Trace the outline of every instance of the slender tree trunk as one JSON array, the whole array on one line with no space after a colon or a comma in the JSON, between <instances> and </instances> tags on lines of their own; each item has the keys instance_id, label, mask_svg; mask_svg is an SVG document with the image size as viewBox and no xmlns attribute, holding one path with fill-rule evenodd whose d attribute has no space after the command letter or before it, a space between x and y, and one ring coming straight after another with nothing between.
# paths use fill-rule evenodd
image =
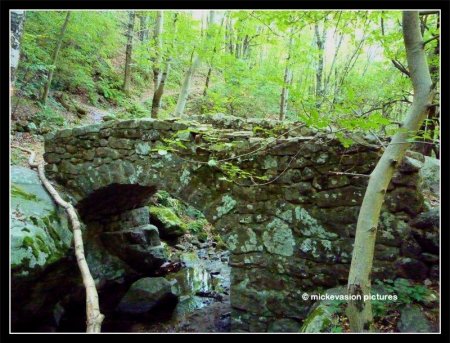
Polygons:
<instances>
[{"instance_id":1,"label":"slender tree trunk","mask_svg":"<svg viewBox=\"0 0 450 343\"><path fill-rule=\"evenodd\" d=\"M62 43L67 27L70 18L71 12L67 11L66 17L58 37L57 44L54 51L53 50L52 59L52 68L49 70L46 84L45 84L42 97L41 96L41 101L45 106L47 99L48 95L54 73L54 69L56 68L56 64L58 56Z\"/></svg>"},{"instance_id":2,"label":"slender tree trunk","mask_svg":"<svg viewBox=\"0 0 450 343\"><path fill-rule=\"evenodd\" d=\"M226 28L227 37L226 41L228 44L229 53L232 54L234 54L234 49L233 36L234 36L232 20L231 15L232 14L228 13L227 18L227 30Z\"/></svg>"},{"instance_id":3,"label":"slender tree trunk","mask_svg":"<svg viewBox=\"0 0 450 343\"><path fill-rule=\"evenodd\" d=\"M318 52L317 58L316 75L316 100L317 108L319 108L322 101L323 95L323 87L322 82L324 63L324 53L325 31L325 26L321 35L318 23L315 23L315 41L317 46Z\"/></svg>"},{"instance_id":4,"label":"slender tree trunk","mask_svg":"<svg viewBox=\"0 0 450 343\"><path fill-rule=\"evenodd\" d=\"M193 52L193 56L191 59L191 63L188 69L185 74L184 80L182 85L177 103L175 111L175 116L183 116L185 108L189 94L193 75L200 63L200 59L198 55L194 56L195 52Z\"/></svg>"},{"instance_id":5,"label":"slender tree trunk","mask_svg":"<svg viewBox=\"0 0 450 343\"><path fill-rule=\"evenodd\" d=\"M242 48L242 54L244 59L245 59L249 58L250 52L250 40L248 34L245 35Z\"/></svg>"},{"instance_id":6,"label":"slender tree trunk","mask_svg":"<svg viewBox=\"0 0 450 343\"><path fill-rule=\"evenodd\" d=\"M11 31L10 42L11 46L10 55L10 86L12 90L14 86L16 78L16 74L20 58L20 45L25 19L25 11L21 10L11 11Z\"/></svg>"},{"instance_id":7,"label":"slender tree trunk","mask_svg":"<svg viewBox=\"0 0 450 343\"><path fill-rule=\"evenodd\" d=\"M162 60L162 42L163 22L164 18L163 11L157 11L156 20L154 30L154 38L155 42L156 56L153 60L153 72L154 92L158 89L161 78L161 69L160 71Z\"/></svg>"},{"instance_id":8,"label":"slender tree trunk","mask_svg":"<svg viewBox=\"0 0 450 343\"><path fill-rule=\"evenodd\" d=\"M212 57L211 57L208 70L203 93L203 97L206 97L209 86L211 76L214 62L214 58L217 51L217 47L216 42L214 44ZM215 11L210 11L209 23L211 24L215 24ZM224 21L223 17L221 23L220 28L220 32L217 34L220 35L221 33Z\"/></svg>"},{"instance_id":9,"label":"slender tree trunk","mask_svg":"<svg viewBox=\"0 0 450 343\"><path fill-rule=\"evenodd\" d=\"M291 70L290 70L288 66L286 66L284 78L284 85L282 89L280 104L280 111L279 120L282 121L284 120L287 112L289 95L289 88L292 82L293 74Z\"/></svg>"},{"instance_id":10,"label":"slender tree trunk","mask_svg":"<svg viewBox=\"0 0 450 343\"><path fill-rule=\"evenodd\" d=\"M130 11L129 14L129 19L127 31L127 41L126 50L125 69L123 87L123 91L128 93L130 85L131 81L131 63L132 59L133 37L133 32L136 13L134 11Z\"/></svg>"},{"instance_id":11,"label":"slender tree trunk","mask_svg":"<svg viewBox=\"0 0 450 343\"><path fill-rule=\"evenodd\" d=\"M292 80L292 74L290 62L291 58L291 51L293 42L293 38L292 33L288 45L288 53L286 59L284 76L282 90L280 98L280 107L279 120L282 121L285 119L287 108L289 93L289 88L291 84Z\"/></svg>"},{"instance_id":12,"label":"slender tree trunk","mask_svg":"<svg viewBox=\"0 0 450 343\"><path fill-rule=\"evenodd\" d=\"M145 42L148 41L149 34L148 25L148 16L145 14L141 14L140 17L140 26L139 37L141 42Z\"/></svg>"},{"instance_id":13,"label":"slender tree trunk","mask_svg":"<svg viewBox=\"0 0 450 343\"><path fill-rule=\"evenodd\" d=\"M205 85L203 93L203 97L206 97L207 95L210 80L212 71L212 67L210 64L210 67L209 67L205 83Z\"/></svg>"},{"instance_id":14,"label":"slender tree trunk","mask_svg":"<svg viewBox=\"0 0 450 343\"><path fill-rule=\"evenodd\" d=\"M364 296L369 296L371 290L370 275L372 268L377 228L381 209L387 189L395 169L403 158L407 149L411 145L408 141L417 131L425 118L427 111L430 106L434 92L432 90L432 82L423 46L423 40L420 30L419 15L418 11L404 11L402 23L405 48L414 91L413 103L408 110L402 129L395 134L370 176L369 181L361 207L358 218L351 264L348 281L348 295L356 298L349 301L347 310L351 331L356 332L362 332L370 329L372 321L371 301L364 301Z\"/></svg>"},{"instance_id":15,"label":"slender tree trunk","mask_svg":"<svg viewBox=\"0 0 450 343\"><path fill-rule=\"evenodd\" d=\"M165 84L168 77L172 61L172 57L168 56L166 63L165 68L162 74L161 79L157 87L154 92L152 101L151 116L153 118L157 118L159 110L161 106L161 101L164 91ZM176 24L178 17L177 13L175 13L173 23L174 29L176 34ZM173 39L171 45L171 51L175 43Z\"/></svg>"},{"instance_id":16,"label":"slender tree trunk","mask_svg":"<svg viewBox=\"0 0 450 343\"><path fill-rule=\"evenodd\" d=\"M161 101L164 90L165 85L170 69L171 59L170 56L166 62L166 65L161 77L161 79L158 85L158 87L154 93L152 103L151 116L152 118L156 118L158 117L158 113L161 105Z\"/></svg>"},{"instance_id":17,"label":"slender tree trunk","mask_svg":"<svg viewBox=\"0 0 450 343\"><path fill-rule=\"evenodd\" d=\"M343 39L344 35L340 35L337 47L336 48L333 58L330 69L326 78L325 79L323 90L324 94L327 94L327 91L331 76L332 73L334 69L337 58Z\"/></svg>"}]
</instances>

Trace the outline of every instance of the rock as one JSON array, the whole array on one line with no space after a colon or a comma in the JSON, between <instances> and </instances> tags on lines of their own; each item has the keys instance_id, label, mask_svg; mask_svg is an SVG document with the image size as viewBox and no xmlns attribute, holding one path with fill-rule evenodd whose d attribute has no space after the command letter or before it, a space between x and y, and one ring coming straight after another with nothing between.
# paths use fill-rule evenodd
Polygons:
<instances>
[{"instance_id":1,"label":"rock","mask_svg":"<svg viewBox=\"0 0 450 343\"><path fill-rule=\"evenodd\" d=\"M430 210L422 213L412 221L411 226L421 229L426 229L424 230L430 231L434 229L439 228L439 223L440 219L439 208L434 208Z\"/></svg>"},{"instance_id":2,"label":"rock","mask_svg":"<svg viewBox=\"0 0 450 343\"><path fill-rule=\"evenodd\" d=\"M403 211L407 213L412 216L415 216L421 212L424 208L424 198L421 193L414 189L403 187L399 187L386 194L385 199L385 203L388 209L392 212L398 212Z\"/></svg>"},{"instance_id":3,"label":"rock","mask_svg":"<svg viewBox=\"0 0 450 343\"><path fill-rule=\"evenodd\" d=\"M423 280L427 277L428 273L428 267L422 262L418 260L406 257L403 257L398 259L395 263L397 270L397 274L401 277L414 280Z\"/></svg>"},{"instance_id":4,"label":"rock","mask_svg":"<svg viewBox=\"0 0 450 343\"><path fill-rule=\"evenodd\" d=\"M422 250L419 244L414 239L410 238L403 241L401 247L401 255L407 257L415 258L417 259L422 251Z\"/></svg>"},{"instance_id":5,"label":"rock","mask_svg":"<svg viewBox=\"0 0 450 343\"><path fill-rule=\"evenodd\" d=\"M103 243L111 253L119 257L135 270L147 273L154 271L162 265L167 259L165 252L158 235L158 230L154 225L147 224L129 229L112 232L103 232L101 236Z\"/></svg>"},{"instance_id":6,"label":"rock","mask_svg":"<svg viewBox=\"0 0 450 343\"><path fill-rule=\"evenodd\" d=\"M420 255L420 260L426 263L432 264L436 264L439 263L439 256L437 255L432 254L428 253L423 253L421 254Z\"/></svg>"},{"instance_id":7,"label":"rock","mask_svg":"<svg viewBox=\"0 0 450 343\"><path fill-rule=\"evenodd\" d=\"M423 166L419 171L419 175L422 181L422 188L427 190L434 194L439 195L440 193L440 160L432 157L425 156L425 162Z\"/></svg>"},{"instance_id":8,"label":"rock","mask_svg":"<svg viewBox=\"0 0 450 343\"><path fill-rule=\"evenodd\" d=\"M181 236L186 233L187 229L186 226L173 210L167 207L154 206L150 206L149 209L150 217L150 221L156 225L159 229L160 235L163 238L167 238L172 239Z\"/></svg>"},{"instance_id":9,"label":"rock","mask_svg":"<svg viewBox=\"0 0 450 343\"><path fill-rule=\"evenodd\" d=\"M437 265L434 265L430 268L429 277L434 280L439 280L440 276L439 271L439 265L435 264Z\"/></svg>"},{"instance_id":10,"label":"rock","mask_svg":"<svg viewBox=\"0 0 450 343\"><path fill-rule=\"evenodd\" d=\"M431 332L431 327L429 322L425 316L421 307L417 305L406 305L400 312L400 319L397 325L398 332L412 332L416 333Z\"/></svg>"},{"instance_id":11,"label":"rock","mask_svg":"<svg viewBox=\"0 0 450 343\"><path fill-rule=\"evenodd\" d=\"M36 130L38 129L35 123L31 122L29 123L28 123L26 127L27 129L27 131L32 132L38 131Z\"/></svg>"},{"instance_id":12,"label":"rock","mask_svg":"<svg viewBox=\"0 0 450 343\"><path fill-rule=\"evenodd\" d=\"M102 120L106 122L107 121L111 121L116 119L116 117L115 116L110 114L107 114L103 116L102 119Z\"/></svg>"},{"instance_id":13,"label":"rock","mask_svg":"<svg viewBox=\"0 0 450 343\"><path fill-rule=\"evenodd\" d=\"M351 206L360 205L362 201L364 194L364 190L360 188L352 186L341 188L323 191L316 193L314 197L319 207L328 207L347 206Z\"/></svg>"},{"instance_id":14,"label":"rock","mask_svg":"<svg viewBox=\"0 0 450 343\"><path fill-rule=\"evenodd\" d=\"M434 254L439 254L439 210L440 209L436 208L429 211L423 213L418 216L411 224L414 228L412 229L412 233L415 239L423 250L423 251Z\"/></svg>"},{"instance_id":15,"label":"rock","mask_svg":"<svg viewBox=\"0 0 450 343\"><path fill-rule=\"evenodd\" d=\"M409 238L410 232L410 228L408 224L402 218L391 213L386 211L382 211L380 217L378 231L376 239L377 244L383 244L391 246L395 246L400 247L403 242Z\"/></svg>"},{"instance_id":16,"label":"rock","mask_svg":"<svg viewBox=\"0 0 450 343\"><path fill-rule=\"evenodd\" d=\"M186 251L187 249L184 245L180 244L176 244L174 247L177 249L181 251Z\"/></svg>"},{"instance_id":17,"label":"rock","mask_svg":"<svg viewBox=\"0 0 450 343\"><path fill-rule=\"evenodd\" d=\"M14 276L26 276L43 270L48 266L64 257L71 245L72 233L64 210L57 207L48 193L41 183L36 172L27 168L12 166L11 171L11 267Z\"/></svg>"},{"instance_id":18,"label":"rock","mask_svg":"<svg viewBox=\"0 0 450 343\"><path fill-rule=\"evenodd\" d=\"M412 173L417 172L422 168L424 164L420 161L412 157L406 156L405 156L398 169L400 172L405 173Z\"/></svg>"},{"instance_id":19,"label":"rock","mask_svg":"<svg viewBox=\"0 0 450 343\"><path fill-rule=\"evenodd\" d=\"M271 323L268 328L268 332L299 332L300 330L301 325L296 321L292 319L280 319Z\"/></svg>"},{"instance_id":20,"label":"rock","mask_svg":"<svg viewBox=\"0 0 450 343\"><path fill-rule=\"evenodd\" d=\"M122 299L117 307L116 311L122 314L129 315L144 315L154 310L156 306L163 304L174 307L178 301L177 296L172 291L172 284L163 277L154 277L156 278L147 277L139 280L132 284L130 288Z\"/></svg>"}]
</instances>

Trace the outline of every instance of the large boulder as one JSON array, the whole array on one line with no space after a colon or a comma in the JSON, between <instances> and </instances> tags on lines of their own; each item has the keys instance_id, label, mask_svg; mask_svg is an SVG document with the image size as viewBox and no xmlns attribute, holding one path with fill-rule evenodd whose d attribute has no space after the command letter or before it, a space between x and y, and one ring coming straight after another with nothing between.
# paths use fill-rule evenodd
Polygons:
<instances>
[{"instance_id":1,"label":"large boulder","mask_svg":"<svg viewBox=\"0 0 450 343\"><path fill-rule=\"evenodd\" d=\"M11 250L10 254L11 262L11 326L13 331L42 331L42 325L52 324L52 306L57 302L57 298L73 286L75 277L79 277L74 270L76 263L74 259L70 260L70 250L72 238L72 234L65 211L57 206L42 185L36 172L27 168L16 166L11 166L11 199L10 228Z\"/></svg>"},{"instance_id":2,"label":"large boulder","mask_svg":"<svg viewBox=\"0 0 450 343\"><path fill-rule=\"evenodd\" d=\"M11 172L11 268L13 276L18 277L34 276L51 264L63 258L71 245L72 234L65 211L57 206L41 183L36 172L25 167L12 166Z\"/></svg>"},{"instance_id":3,"label":"large boulder","mask_svg":"<svg viewBox=\"0 0 450 343\"><path fill-rule=\"evenodd\" d=\"M400 312L400 320L397 325L398 332L412 332L416 333L433 332L432 328L421 307L417 305L406 305Z\"/></svg>"},{"instance_id":4,"label":"large boulder","mask_svg":"<svg viewBox=\"0 0 450 343\"><path fill-rule=\"evenodd\" d=\"M162 277L146 277L139 280L132 284L130 288L120 302L116 309L118 313L126 315L145 315L156 309L158 305L166 305L175 307L176 303L178 302L178 298L172 290L173 284L164 278Z\"/></svg>"}]
</instances>

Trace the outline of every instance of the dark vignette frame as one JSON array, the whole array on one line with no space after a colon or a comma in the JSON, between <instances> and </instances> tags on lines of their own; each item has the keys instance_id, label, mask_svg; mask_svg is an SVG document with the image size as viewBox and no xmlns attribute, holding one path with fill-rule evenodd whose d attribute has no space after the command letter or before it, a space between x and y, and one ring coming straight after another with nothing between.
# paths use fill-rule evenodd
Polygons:
<instances>
[{"instance_id":1,"label":"dark vignette frame","mask_svg":"<svg viewBox=\"0 0 450 343\"><path fill-rule=\"evenodd\" d=\"M427 341L437 339L448 342L450 337L449 332L449 319L450 298L449 279L450 241L448 215L450 211L449 202L449 187L445 176L450 174L448 165L450 152L448 132L449 118L449 106L448 102L449 88L449 73L448 69L450 34L449 28L450 16L450 0L422 1L414 0L388 1L384 0L354 1L327 1L317 0L287 1L283 0L273 1L262 0L256 1L247 1L231 0L220 2L207 1L151 0L131 1L109 0L80 1L64 0L37 1L33 0L1 1L0 6L0 13L2 54L0 54L1 68L1 86L2 105L0 130L1 150L0 179L2 183L1 189L0 218L2 222L0 228L0 281L1 299L0 330L2 337L2 341L10 340L31 339L24 334L11 334L9 305L10 295L9 266L9 214L10 199L9 195L10 179L9 163L10 159L10 142L9 81L9 51L9 25L9 9L160 9L306 9L390 9L394 10L411 9L441 9L441 108L441 151L441 269L441 333L428 335L422 334L414 334ZM37 339L65 339L57 334L38 334L43 336ZM383 334L382 339L397 339L396 334ZM109 336L105 339L121 338L121 334L102 334ZM133 338L153 339L144 335L132 334ZM354 338L362 338L357 335L345 334L345 339ZM282 337L297 339L301 337L290 334ZM212 338L195 336L197 338Z\"/></svg>"}]
</instances>

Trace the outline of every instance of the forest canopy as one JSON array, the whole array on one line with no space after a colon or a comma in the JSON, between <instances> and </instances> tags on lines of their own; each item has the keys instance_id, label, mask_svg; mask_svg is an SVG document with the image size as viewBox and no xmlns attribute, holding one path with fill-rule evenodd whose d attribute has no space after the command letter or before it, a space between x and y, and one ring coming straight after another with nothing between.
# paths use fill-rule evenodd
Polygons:
<instances>
[{"instance_id":1,"label":"forest canopy","mask_svg":"<svg viewBox=\"0 0 450 343\"><path fill-rule=\"evenodd\" d=\"M157 116L163 118L182 115L221 113L242 117L259 117L286 120L302 120L321 129L332 124L348 130L358 129L368 131L388 128L388 134L397 129L412 98L412 88L409 79L401 29L401 11L170 11L72 11L65 33L60 33L67 14L63 11L27 11L16 85L16 95L36 100L41 99L49 71L53 71L50 92L66 92L80 97L83 102L102 108L116 108L119 115L133 117ZM439 41L436 37L439 30L437 15L422 16L422 29L434 82L438 79ZM53 56L60 36L61 46L56 62ZM437 134L433 131L429 139L437 139ZM162 90L156 92L162 78ZM66 120L62 118L57 123L63 124ZM50 110L40 109L48 115Z\"/></svg>"}]
</instances>

